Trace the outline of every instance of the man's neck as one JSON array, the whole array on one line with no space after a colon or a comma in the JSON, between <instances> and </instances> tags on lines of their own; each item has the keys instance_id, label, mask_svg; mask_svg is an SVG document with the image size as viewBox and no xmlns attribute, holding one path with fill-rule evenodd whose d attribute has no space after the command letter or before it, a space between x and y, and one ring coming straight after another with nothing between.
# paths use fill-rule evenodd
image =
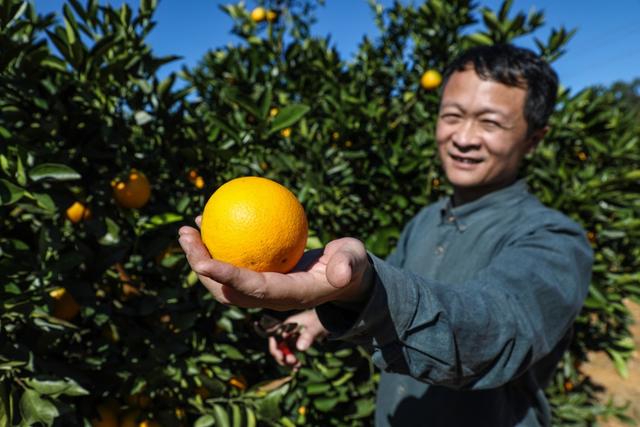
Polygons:
<instances>
[{"instance_id":1,"label":"man's neck","mask_svg":"<svg viewBox=\"0 0 640 427\"><path fill-rule=\"evenodd\" d=\"M474 201L486 195L510 186L517 181L517 177L496 185L488 186L464 188L458 187L454 187L454 193L452 198L452 202L454 207L460 206Z\"/></svg>"}]
</instances>

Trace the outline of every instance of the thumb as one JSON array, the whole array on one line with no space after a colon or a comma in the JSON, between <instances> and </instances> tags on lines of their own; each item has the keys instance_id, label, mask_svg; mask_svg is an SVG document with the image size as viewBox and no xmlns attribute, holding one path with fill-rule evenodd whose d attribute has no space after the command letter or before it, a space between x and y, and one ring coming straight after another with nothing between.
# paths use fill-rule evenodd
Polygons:
<instances>
[{"instance_id":1,"label":"thumb","mask_svg":"<svg viewBox=\"0 0 640 427\"><path fill-rule=\"evenodd\" d=\"M297 350L302 351L306 351L312 345L315 340L315 336L309 333L308 333L302 332L304 333L301 333L296 342L296 346Z\"/></svg>"},{"instance_id":2,"label":"thumb","mask_svg":"<svg viewBox=\"0 0 640 427\"><path fill-rule=\"evenodd\" d=\"M345 248L344 248L337 251L328 261L326 273L327 279L332 286L336 288L342 288L348 285L352 280L354 266L356 262L356 255L351 251Z\"/></svg>"}]
</instances>

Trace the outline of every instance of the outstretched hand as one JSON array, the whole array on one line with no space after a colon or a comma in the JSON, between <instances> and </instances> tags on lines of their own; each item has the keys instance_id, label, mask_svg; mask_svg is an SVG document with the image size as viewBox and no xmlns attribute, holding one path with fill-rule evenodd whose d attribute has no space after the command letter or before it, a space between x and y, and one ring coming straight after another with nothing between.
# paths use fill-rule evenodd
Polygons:
<instances>
[{"instance_id":1,"label":"outstretched hand","mask_svg":"<svg viewBox=\"0 0 640 427\"><path fill-rule=\"evenodd\" d=\"M194 227L185 226L179 229L179 242L193 271L197 274L200 281L213 295L221 303L248 308L257 307L283 311L287 310L311 308L330 301L354 302L363 301L372 285L372 267L367 256L363 243L353 238L343 238L332 241L322 250L308 251L302 258L292 272L286 274L269 272L263 273L256 272L213 259L202 242L199 231ZM200 216L195 221L200 226Z\"/></svg>"}]
</instances>

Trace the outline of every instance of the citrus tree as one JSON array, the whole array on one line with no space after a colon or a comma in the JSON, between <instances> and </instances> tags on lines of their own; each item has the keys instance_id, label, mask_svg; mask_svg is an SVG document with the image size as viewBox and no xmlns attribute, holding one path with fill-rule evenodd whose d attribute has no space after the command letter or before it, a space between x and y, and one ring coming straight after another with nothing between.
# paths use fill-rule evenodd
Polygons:
<instances>
[{"instance_id":1,"label":"citrus tree","mask_svg":"<svg viewBox=\"0 0 640 427\"><path fill-rule=\"evenodd\" d=\"M495 12L465 0L433 0L417 6L396 3L386 10L372 1L372 15L381 33L375 40L364 37L353 59L344 60L328 40L312 36L314 2L294 0L224 6L240 43L208 52L197 66L160 81L157 69L176 57L156 57L144 39L153 28L154 0L141 0L139 8L102 6L95 0L69 0L57 17L38 15L32 4L18 0L0 1L0 205L1 216L0 255L0 425L201 425L370 425L377 375L365 350L327 342L302 355L304 366L295 374L277 366L267 354L267 343L253 328L263 313L219 305L197 281L176 244L178 227L200 214L209 195L221 184L237 176L254 175L275 179L295 192L307 211L310 229L309 248L319 247L335 237L350 235L362 239L373 253L383 257L392 249L404 223L421 207L451 192L436 157L434 130L438 104L439 74L451 58L468 46L534 37L537 50L552 62L564 53L573 32L554 28L544 40L535 36L545 21L542 12L514 13L508 0ZM624 376L626 360L633 350L628 331L630 317L623 300L640 296L638 269L640 228L638 126L610 91L587 89L576 94L562 88L550 135L526 163L531 188L545 203L566 213L585 226L596 254L593 280L585 307L577 321L575 338L548 390L558 425L593 425L598 416L623 415L623 408L595 402L593 385L579 370L589 351L607 351Z\"/></svg>"}]
</instances>

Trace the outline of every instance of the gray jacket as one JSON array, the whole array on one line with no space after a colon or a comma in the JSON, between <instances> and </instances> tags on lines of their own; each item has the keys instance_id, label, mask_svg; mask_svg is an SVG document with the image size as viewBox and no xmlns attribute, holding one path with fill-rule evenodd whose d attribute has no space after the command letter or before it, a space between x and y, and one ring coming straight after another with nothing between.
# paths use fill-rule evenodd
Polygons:
<instances>
[{"instance_id":1,"label":"gray jacket","mask_svg":"<svg viewBox=\"0 0 640 427\"><path fill-rule=\"evenodd\" d=\"M315 310L333 338L371 347L373 362L383 370L377 397L376 426L548 426L551 422L549 406L543 392L569 342L571 326L588 292L593 254L582 228L564 215L542 205L522 181L458 207L453 207L447 198L425 208L411 220L402 233L395 251L385 262L370 254L376 277L370 298L362 307L348 308L326 303Z\"/></svg>"}]
</instances>

